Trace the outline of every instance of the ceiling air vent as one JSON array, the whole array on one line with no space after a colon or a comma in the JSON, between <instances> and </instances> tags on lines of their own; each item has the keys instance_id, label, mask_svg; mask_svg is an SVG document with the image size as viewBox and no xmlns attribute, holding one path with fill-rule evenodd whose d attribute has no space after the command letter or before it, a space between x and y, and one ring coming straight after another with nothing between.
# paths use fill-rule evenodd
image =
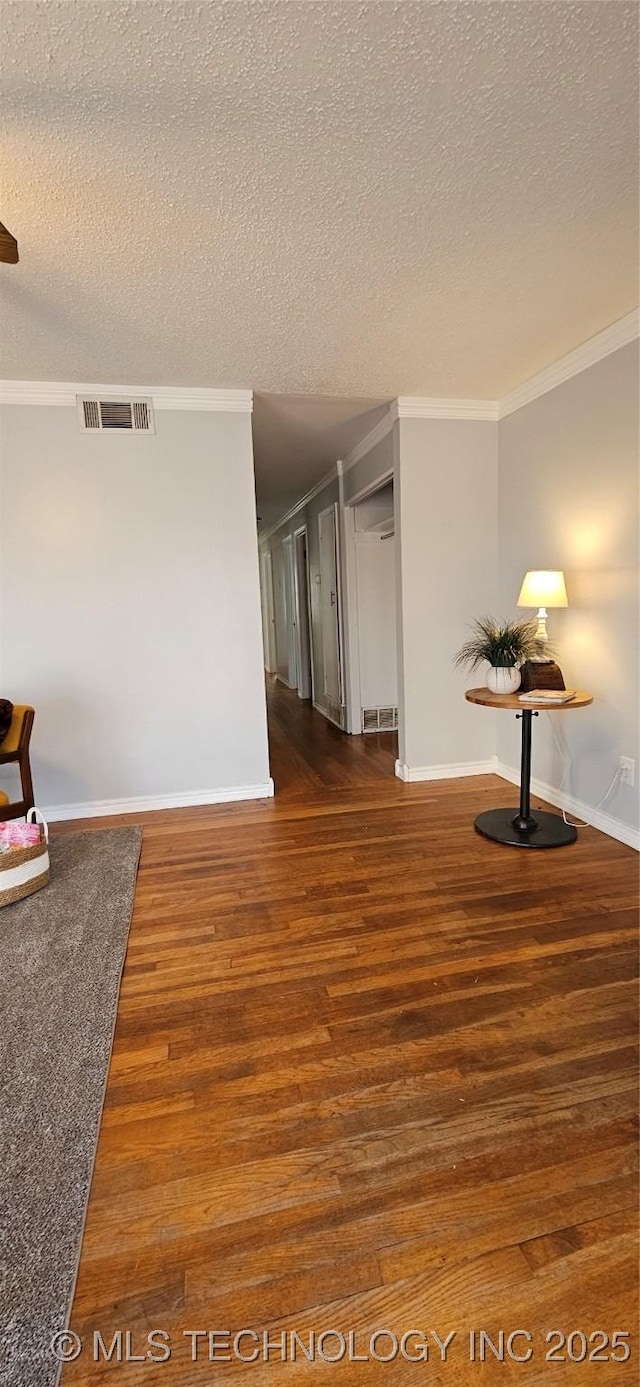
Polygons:
<instances>
[{"instance_id":1,"label":"ceiling air vent","mask_svg":"<svg viewBox=\"0 0 640 1387\"><path fill-rule=\"evenodd\" d=\"M78 406L81 431L155 432L154 427L152 404L150 400L104 400L78 397Z\"/></svg>"},{"instance_id":2,"label":"ceiling air vent","mask_svg":"<svg viewBox=\"0 0 640 1387\"><path fill-rule=\"evenodd\" d=\"M85 400L82 402L83 408L83 419L85 429L100 429L100 414L98 402L93 400Z\"/></svg>"}]
</instances>

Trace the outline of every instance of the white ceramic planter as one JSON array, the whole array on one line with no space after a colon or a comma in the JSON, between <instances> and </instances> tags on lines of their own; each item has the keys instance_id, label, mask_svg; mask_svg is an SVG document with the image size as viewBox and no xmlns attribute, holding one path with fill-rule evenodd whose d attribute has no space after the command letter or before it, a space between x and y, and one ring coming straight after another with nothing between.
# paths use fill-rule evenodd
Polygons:
<instances>
[{"instance_id":1,"label":"white ceramic planter","mask_svg":"<svg viewBox=\"0 0 640 1387\"><path fill-rule=\"evenodd\" d=\"M487 673L486 683L489 690L495 694L506 695L516 692L521 683L521 671L515 667L496 667L490 666Z\"/></svg>"}]
</instances>

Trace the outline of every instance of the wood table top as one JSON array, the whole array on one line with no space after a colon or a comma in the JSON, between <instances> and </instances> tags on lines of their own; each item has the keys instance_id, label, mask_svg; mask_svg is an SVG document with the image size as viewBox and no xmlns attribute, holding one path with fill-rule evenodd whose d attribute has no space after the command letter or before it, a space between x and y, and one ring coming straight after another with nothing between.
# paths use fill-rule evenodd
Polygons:
<instances>
[{"instance_id":1,"label":"wood table top","mask_svg":"<svg viewBox=\"0 0 640 1387\"><path fill-rule=\"evenodd\" d=\"M566 702L560 703L542 701L522 700L517 692L507 695L493 694L486 686L467 690L465 696L468 702L485 706L521 711L525 709L552 710L567 710L587 706L593 702L593 695L585 691L577 690L572 698Z\"/></svg>"}]
</instances>

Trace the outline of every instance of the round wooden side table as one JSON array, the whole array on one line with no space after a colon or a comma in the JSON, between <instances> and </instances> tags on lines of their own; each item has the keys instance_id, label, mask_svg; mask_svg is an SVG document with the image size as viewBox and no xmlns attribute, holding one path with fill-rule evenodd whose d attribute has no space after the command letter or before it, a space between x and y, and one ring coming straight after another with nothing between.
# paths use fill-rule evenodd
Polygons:
<instances>
[{"instance_id":1,"label":"round wooden side table","mask_svg":"<svg viewBox=\"0 0 640 1387\"><path fill-rule=\"evenodd\" d=\"M492 694L488 688L475 688L466 691L465 697L469 702L489 707L515 711L517 716L522 718L521 768L519 809L515 814L513 808L502 808L483 812L475 820L475 829L484 836L507 845L531 848L547 848L565 845L577 839L577 828L565 823L562 815L536 810L535 815L531 813L530 799L532 718L542 711L566 711L587 706L593 702L593 695L583 691L577 691L572 699L564 703L557 703L521 701L517 693L506 695Z\"/></svg>"}]
</instances>

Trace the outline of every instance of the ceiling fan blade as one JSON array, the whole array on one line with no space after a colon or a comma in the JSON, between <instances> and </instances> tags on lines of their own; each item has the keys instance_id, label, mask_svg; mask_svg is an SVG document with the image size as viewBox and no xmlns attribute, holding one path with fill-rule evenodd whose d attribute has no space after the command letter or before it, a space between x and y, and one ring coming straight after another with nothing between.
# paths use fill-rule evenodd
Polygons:
<instances>
[{"instance_id":1,"label":"ceiling fan blade","mask_svg":"<svg viewBox=\"0 0 640 1387\"><path fill-rule=\"evenodd\" d=\"M18 263L19 259L17 240L13 236L1 222L0 225L0 262L4 263L13 264Z\"/></svg>"}]
</instances>

